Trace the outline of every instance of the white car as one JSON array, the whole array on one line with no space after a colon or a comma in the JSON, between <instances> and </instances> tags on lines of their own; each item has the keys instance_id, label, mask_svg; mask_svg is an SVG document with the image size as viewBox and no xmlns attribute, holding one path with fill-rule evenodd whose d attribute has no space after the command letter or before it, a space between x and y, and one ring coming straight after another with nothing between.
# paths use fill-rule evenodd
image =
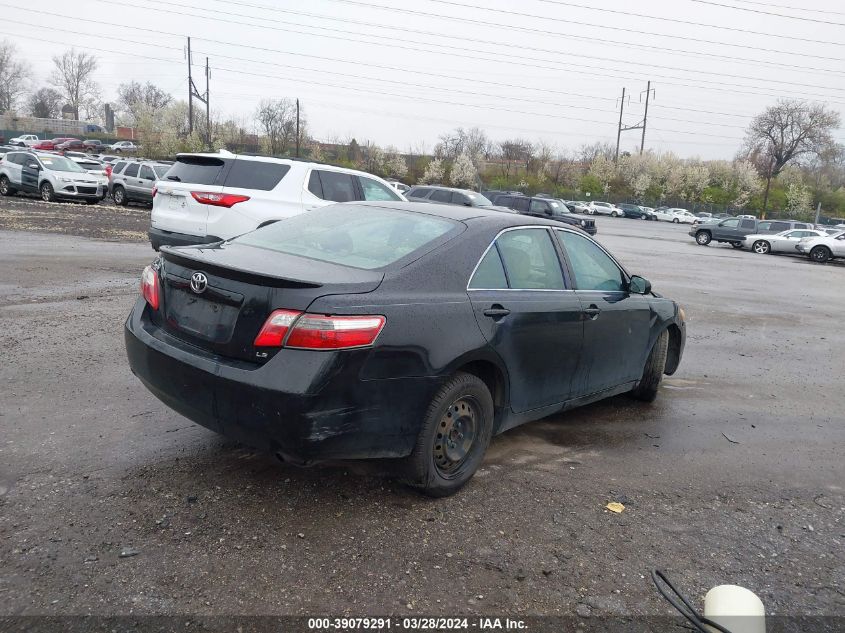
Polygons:
<instances>
[{"instance_id":1,"label":"white car","mask_svg":"<svg viewBox=\"0 0 845 633\"><path fill-rule=\"evenodd\" d=\"M592 201L587 204L586 213L591 214L606 215L614 217L623 217L624 213L621 209L612 204L607 202Z\"/></svg>"},{"instance_id":2,"label":"white car","mask_svg":"<svg viewBox=\"0 0 845 633\"><path fill-rule=\"evenodd\" d=\"M800 240L807 238L825 237L827 234L823 231L808 229L790 229L774 234L753 234L745 236L744 241L744 246L748 248L753 252L758 254L781 253L786 253L795 254L796 250L796 246Z\"/></svg>"},{"instance_id":3,"label":"white car","mask_svg":"<svg viewBox=\"0 0 845 633\"><path fill-rule=\"evenodd\" d=\"M98 161L88 158L84 158L70 157L70 160L76 163L89 174L96 177L103 191L103 198L108 194L108 176L104 164Z\"/></svg>"},{"instance_id":4,"label":"white car","mask_svg":"<svg viewBox=\"0 0 845 633\"><path fill-rule=\"evenodd\" d=\"M116 153L128 153L135 152L140 148L131 141L119 141L109 146L110 150Z\"/></svg>"},{"instance_id":5,"label":"white car","mask_svg":"<svg viewBox=\"0 0 845 633\"><path fill-rule=\"evenodd\" d=\"M744 214L742 215L738 215L735 217L742 219L757 219L756 216L748 214Z\"/></svg>"},{"instance_id":6,"label":"white car","mask_svg":"<svg viewBox=\"0 0 845 633\"><path fill-rule=\"evenodd\" d=\"M149 237L153 248L157 250L163 245L182 245L210 243L234 237L270 223L334 203L360 200L401 201L407 200L387 182L370 174L345 168L304 161L269 157L241 156L222 150L218 153L179 154L176 161L153 190L153 204Z\"/></svg>"},{"instance_id":7,"label":"white car","mask_svg":"<svg viewBox=\"0 0 845 633\"><path fill-rule=\"evenodd\" d=\"M677 224L680 223L686 223L693 224L698 218L690 212L681 208L665 208L656 210L655 214L658 221L669 221Z\"/></svg>"},{"instance_id":8,"label":"white car","mask_svg":"<svg viewBox=\"0 0 845 633\"><path fill-rule=\"evenodd\" d=\"M815 262L824 263L836 257L845 257L845 231L838 234L829 235L801 240L795 246L796 251L807 256Z\"/></svg>"},{"instance_id":9,"label":"white car","mask_svg":"<svg viewBox=\"0 0 845 633\"><path fill-rule=\"evenodd\" d=\"M88 173L75 162L65 157L50 153L40 153L25 150L9 152L0 160L0 195L11 196L18 192L38 194L46 202L52 202L61 199L71 199L82 200L90 205L100 201L104 195L101 179Z\"/></svg>"},{"instance_id":10,"label":"white car","mask_svg":"<svg viewBox=\"0 0 845 633\"><path fill-rule=\"evenodd\" d=\"M35 135L29 134L22 135L11 139L8 142L9 145L25 147L30 147L39 143L40 139Z\"/></svg>"},{"instance_id":11,"label":"white car","mask_svg":"<svg viewBox=\"0 0 845 633\"><path fill-rule=\"evenodd\" d=\"M393 180L386 181L397 191L401 194L405 194L406 192L410 190L410 186L401 182Z\"/></svg>"}]
</instances>

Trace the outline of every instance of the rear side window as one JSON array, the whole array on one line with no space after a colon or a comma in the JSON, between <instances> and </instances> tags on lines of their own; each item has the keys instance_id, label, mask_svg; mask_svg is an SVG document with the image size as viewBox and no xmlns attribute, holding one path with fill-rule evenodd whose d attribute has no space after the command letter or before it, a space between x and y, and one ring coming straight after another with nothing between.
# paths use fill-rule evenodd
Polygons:
<instances>
[{"instance_id":1,"label":"rear side window","mask_svg":"<svg viewBox=\"0 0 845 633\"><path fill-rule=\"evenodd\" d=\"M239 159L241 160L234 160L232 166L227 175L224 186L234 188L240 188L267 191L274 189L291 168L286 164Z\"/></svg>"},{"instance_id":2,"label":"rear side window","mask_svg":"<svg viewBox=\"0 0 845 633\"><path fill-rule=\"evenodd\" d=\"M425 198L429 194L431 190L430 188L414 187L406 193L406 197Z\"/></svg>"},{"instance_id":3,"label":"rear side window","mask_svg":"<svg viewBox=\"0 0 845 633\"><path fill-rule=\"evenodd\" d=\"M516 197L518 198L513 198L513 202L510 206L514 209L521 212L526 212L529 210L529 206L530 202L528 198L520 198Z\"/></svg>"},{"instance_id":4,"label":"rear side window","mask_svg":"<svg viewBox=\"0 0 845 633\"><path fill-rule=\"evenodd\" d=\"M152 168L146 165L143 165L140 170L140 175L139 173L141 179L151 180L155 180L156 178L152 169Z\"/></svg>"},{"instance_id":5,"label":"rear side window","mask_svg":"<svg viewBox=\"0 0 845 633\"><path fill-rule=\"evenodd\" d=\"M771 229L772 225L772 222L760 222L758 225L758 230L762 231L766 231Z\"/></svg>"},{"instance_id":6,"label":"rear side window","mask_svg":"<svg viewBox=\"0 0 845 633\"><path fill-rule=\"evenodd\" d=\"M755 220L744 219L741 223L741 228L748 229L753 229L757 226ZM788 225L784 228L789 228ZM786 229L782 229L780 230L784 230Z\"/></svg>"},{"instance_id":7,"label":"rear side window","mask_svg":"<svg viewBox=\"0 0 845 633\"><path fill-rule=\"evenodd\" d=\"M372 179L359 176L358 180L362 189L364 201L397 201L402 199L392 189Z\"/></svg>"},{"instance_id":8,"label":"rear side window","mask_svg":"<svg viewBox=\"0 0 845 633\"><path fill-rule=\"evenodd\" d=\"M322 195L317 196L323 199L338 202L345 202L357 200L357 194L353 178L350 174L330 171L318 170L314 170L320 181Z\"/></svg>"},{"instance_id":9,"label":"rear side window","mask_svg":"<svg viewBox=\"0 0 845 633\"><path fill-rule=\"evenodd\" d=\"M789 223L785 222L778 222L776 221L771 223L771 230L775 232L780 232L791 228ZM747 222L754 222L747 220L743 220L743 226L747 226L744 224Z\"/></svg>"},{"instance_id":10,"label":"rear side window","mask_svg":"<svg viewBox=\"0 0 845 633\"><path fill-rule=\"evenodd\" d=\"M114 164L112 171L113 174L120 174L125 167L127 163L124 161L119 161Z\"/></svg>"},{"instance_id":11,"label":"rear side window","mask_svg":"<svg viewBox=\"0 0 845 633\"><path fill-rule=\"evenodd\" d=\"M479 264L469 283L469 289L507 289L508 285L500 255L494 244L485 255Z\"/></svg>"},{"instance_id":12,"label":"rear side window","mask_svg":"<svg viewBox=\"0 0 845 633\"><path fill-rule=\"evenodd\" d=\"M389 265L443 237L448 233L459 230L461 224L447 219L395 210L352 205L332 206L277 222L237 238L233 241L274 251L362 269L375 269Z\"/></svg>"},{"instance_id":13,"label":"rear side window","mask_svg":"<svg viewBox=\"0 0 845 633\"><path fill-rule=\"evenodd\" d=\"M124 175L128 177L137 177L139 170L139 166L136 162L135 164L129 164L125 170Z\"/></svg>"},{"instance_id":14,"label":"rear side window","mask_svg":"<svg viewBox=\"0 0 845 633\"><path fill-rule=\"evenodd\" d=\"M450 203L452 194L449 190L435 190L429 199L439 202Z\"/></svg>"},{"instance_id":15,"label":"rear side window","mask_svg":"<svg viewBox=\"0 0 845 633\"><path fill-rule=\"evenodd\" d=\"M208 186L220 184L222 172L226 164L225 160L214 157L196 156L180 156L167 173L167 180Z\"/></svg>"}]
</instances>

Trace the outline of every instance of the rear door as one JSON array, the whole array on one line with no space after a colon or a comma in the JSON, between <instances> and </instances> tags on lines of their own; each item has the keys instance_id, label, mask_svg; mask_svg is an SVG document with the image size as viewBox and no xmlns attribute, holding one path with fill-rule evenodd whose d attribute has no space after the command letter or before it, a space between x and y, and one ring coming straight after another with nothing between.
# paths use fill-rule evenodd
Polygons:
<instances>
[{"instance_id":1,"label":"rear door","mask_svg":"<svg viewBox=\"0 0 845 633\"><path fill-rule=\"evenodd\" d=\"M577 373L582 343L583 327L581 303L566 283L558 255L549 230L544 227L525 227L503 231L489 248L477 266L468 286L468 292L478 324L487 341L503 360L507 368L510 387L511 406L516 413L563 402L571 396L573 378Z\"/></svg>"},{"instance_id":2,"label":"rear door","mask_svg":"<svg viewBox=\"0 0 845 633\"><path fill-rule=\"evenodd\" d=\"M353 175L348 173L322 169L313 169L309 176L307 188L310 195L302 200L308 209L320 208L336 202L346 202L360 200L359 187Z\"/></svg>"},{"instance_id":3,"label":"rear door","mask_svg":"<svg viewBox=\"0 0 845 633\"><path fill-rule=\"evenodd\" d=\"M153 202L151 217L151 227L163 230L191 235L203 236L207 234L208 217L210 206L198 203L191 192L218 193L222 192L222 184L231 159L219 157L188 155L178 157L161 182Z\"/></svg>"},{"instance_id":4,"label":"rear door","mask_svg":"<svg viewBox=\"0 0 845 633\"><path fill-rule=\"evenodd\" d=\"M642 374L649 340L651 309L647 298L643 295L629 293L627 289L627 277L612 257L594 241L585 236L566 230L555 229L555 234L564 252L575 289L585 315L582 360L577 382L573 386L573 396L591 394L639 379Z\"/></svg>"},{"instance_id":5,"label":"rear door","mask_svg":"<svg viewBox=\"0 0 845 633\"><path fill-rule=\"evenodd\" d=\"M152 190L156 180L156 176L151 166L145 164L140 167L138 178L137 190L139 199L146 201L152 201Z\"/></svg>"},{"instance_id":6,"label":"rear door","mask_svg":"<svg viewBox=\"0 0 845 633\"><path fill-rule=\"evenodd\" d=\"M22 167L25 154L17 152L9 152L5 158L5 166L9 179L13 186L17 187L21 187L22 183Z\"/></svg>"}]
</instances>

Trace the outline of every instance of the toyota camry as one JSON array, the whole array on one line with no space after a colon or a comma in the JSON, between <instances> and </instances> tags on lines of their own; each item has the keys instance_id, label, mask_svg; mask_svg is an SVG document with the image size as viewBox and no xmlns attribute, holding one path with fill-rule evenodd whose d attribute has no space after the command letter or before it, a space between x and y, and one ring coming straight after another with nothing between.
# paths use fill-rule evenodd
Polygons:
<instances>
[{"instance_id":1,"label":"toyota camry","mask_svg":"<svg viewBox=\"0 0 845 633\"><path fill-rule=\"evenodd\" d=\"M479 467L492 436L515 426L620 393L650 402L656 397L662 376L677 371L686 337L683 308L654 292L646 279L628 273L606 249L585 234L548 220L469 207L397 202L343 203L290 218L223 242L189 247L162 247L160 257L143 271L140 295L125 325L125 342L131 369L151 392L177 412L210 429L300 465L331 459L393 458L400 478L433 496L446 496L462 487Z\"/></svg>"}]
</instances>

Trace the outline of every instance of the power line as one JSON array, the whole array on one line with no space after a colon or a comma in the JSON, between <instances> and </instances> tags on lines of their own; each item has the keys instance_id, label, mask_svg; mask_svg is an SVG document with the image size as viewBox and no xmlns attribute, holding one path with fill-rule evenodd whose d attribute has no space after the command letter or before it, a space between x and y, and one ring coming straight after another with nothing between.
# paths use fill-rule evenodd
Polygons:
<instances>
[{"instance_id":1,"label":"power line","mask_svg":"<svg viewBox=\"0 0 845 633\"><path fill-rule=\"evenodd\" d=\"M734 0L743 4L749 4L771 8L776 8L815 13L834 15L845 15L845 12L831 11L822 9L802 8L778 4L771 4L767 2L762 2L751 0Z\"/></svg>"},{"instance_id":2,"label":"power line","mask_svg":"<svg viewBox=\"0 0 845 633\"><path fill-rule=\"evenodd\" d=\"M732 9L742 11L779 17L783 18L822 24L833 26L845 26L844 23L799 16L795 16L768 11L757 9L753 9L715 2L708 0L690 0L696 3Z\"/></svg>"},{"instance_id":3,"label":"power line","mask_svg":"<svg viewBox=\"0 0 845 633\"><path fill-rule=\"evenodd\" d=\"M628 42L615 42L616 45L650 51L665 51L689 56L725 59L732 62L741 61L754 64L776 67L780 70L787 68L818 73L845 74L845 71L825 69L731 56L724 56L692 51L648 45L640 45ZM290 14L349 24L363 25L370 29L377 28L395 30L392 26L344 18L337 18L317 14L248 3L235 0L213 0L217 2L279 13ZM493 40L484 40L463 35L459 37L446 35L440 33L410 28L403 24L403 32L455 40L500 46L501 42ZM627 63L676 70L687 71L683 68L641 63L622 59L593 56L577 52L567 51L567 55L605 61ZM546 53L559 54L558 50L538 48L520 44L520 49ZM559 34L563 37L592 42L594 38L568 34ZM307 25L299 25L291 22L275 21L281 23L307 27L316 29L333 30L326 27ZM369 37L383 37L377 35L365 34ZM707 74L722 74L715 72L707 72ZM342 31L349 34L348 28ZM393 40L397 38L383 38ZM744 78L749 77L734 76Z\"/></svg>"},{"instance_id":4,"label":"power line","mask_svg":"<svg viewBox=\"0 0 845 633\"><path fill-rule=\"evenodd\" d=\"M655 20L692 26L696 26L769 37L815 43L838 45L844 45L840 42L834 42L794 36L761 32L747 29L683 20L661 16L655 16L612 9L603 8L559 0L536 0L549 4L571 7L638 18ZM441 0L429 0L436 3ZM557 18L546 18L555 20ZM561 19L560 21L570 21Z\"/></svg>"},{"instance_id":5,"label":"power line","mask_svg":"<svg viewBox=\"0 0 845 633\"><path fill-rule=\"evenodd\" d=\"M373 9L379 9L448 20L501 28L560 36L566 34L546 29L532 28L454 16L446 16L408 9L367 3L356 0L328 0L332 2L338 2ZM650 32L620 27L612 27L572 21L566 21L570 23L593 27L604 28L643 35L649 35L664 38L668 38L754 50L769 53L787 54L795 56L841 62L845 59L826 56L814 55L807 53L792 53L779 49L762 48L744 44L721 42L691 37ZM527 17L535 17L546 20L546 16L539 16L531 14L525 14L498 9L490 9L482 6L465 4L443 0L430 0L434 2L441 2L469 9L486 10Z\"/></svg>"}]
</instances>

